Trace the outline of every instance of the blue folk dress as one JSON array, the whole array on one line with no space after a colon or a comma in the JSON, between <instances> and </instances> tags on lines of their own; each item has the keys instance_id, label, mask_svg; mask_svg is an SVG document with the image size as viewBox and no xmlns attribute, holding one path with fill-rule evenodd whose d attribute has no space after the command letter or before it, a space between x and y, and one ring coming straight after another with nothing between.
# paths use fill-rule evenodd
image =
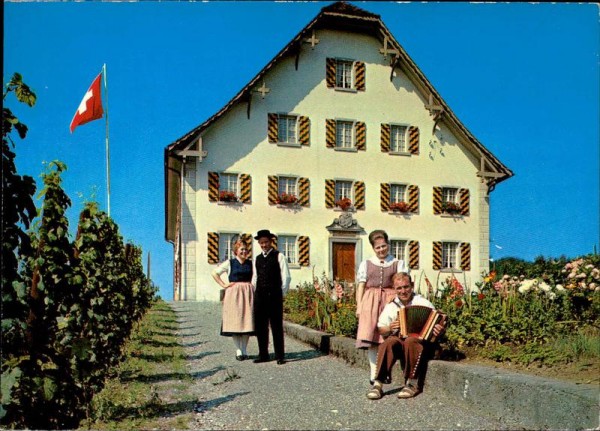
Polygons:
<instances>
[{"instance_id":1,"label":"blue folk dress","mask_svg":"<svg viewBox=\"0 0 600 431\"><path fill-rule=\"evenodd\" d=\"M223 269L228 269L228 279L233 285L225 289L223 301L221 335L226 336L239 335L246 334L250 335L254 333L253 315L252 315L254 296L254 289L251 283L253 269L251 260L246 260L242 265L236 257L226 262L222 265Z\"/></svg>"}]
</instances>

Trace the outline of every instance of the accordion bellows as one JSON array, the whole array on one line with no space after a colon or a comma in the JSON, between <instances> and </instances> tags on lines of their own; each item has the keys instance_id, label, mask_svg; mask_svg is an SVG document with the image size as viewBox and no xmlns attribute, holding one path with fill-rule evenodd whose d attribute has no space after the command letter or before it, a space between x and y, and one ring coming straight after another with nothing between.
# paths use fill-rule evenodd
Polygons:
<instances>
[{"instance_id":1,"label":"accordion bellows","mask_svg":"<svg viewBox=\"0 0 600 431\"><path fill-rule=\"evenodd\" d=\"M398 318L400 325L399 335L404 338L410 336L415 336L422 340L434 342L437 339L433 333L434 326L439 323L445 325L447 317L445 314L426 306L407 306L398 310Z\"/></svg>"}]
</instances>

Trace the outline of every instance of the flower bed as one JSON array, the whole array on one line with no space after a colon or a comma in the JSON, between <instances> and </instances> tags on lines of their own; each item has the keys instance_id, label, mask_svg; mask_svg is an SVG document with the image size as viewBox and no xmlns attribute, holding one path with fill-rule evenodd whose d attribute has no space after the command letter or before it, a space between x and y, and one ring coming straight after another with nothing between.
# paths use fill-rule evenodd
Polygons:
<instances>
[{"instance_id":1,"label":"flower bed","mask_svg":"<svg viewBox=\"0 0 600 431\"><path fill-rule=\"evenodd\" d=\"M528 275L491 272L484 275L482 281L472 287L460 282L453 274L434 287L425 276L429 287L424 295L448 315L450 324L440 341L447 356L462 357L466 350L480 349L481 355L497 360L508 360L521 363L535 362L548 365L575 360L582 355L596 356L600 343L600 257L595 254L570 261L546 261L542 264L538 261L530 266L516 266L519 271L525 271ZM284 305L286 320L336 335L355 337L357 325L354 285L327 280L324 275L320 280L315 278L313 284L305 283L287 294Z\"/></svg>"}]
</instances>

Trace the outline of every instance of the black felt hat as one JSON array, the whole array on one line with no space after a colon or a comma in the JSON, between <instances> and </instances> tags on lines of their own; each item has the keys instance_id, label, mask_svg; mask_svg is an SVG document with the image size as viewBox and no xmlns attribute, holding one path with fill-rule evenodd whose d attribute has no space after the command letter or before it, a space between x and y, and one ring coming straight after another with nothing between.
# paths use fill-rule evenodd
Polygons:
<instances>
[{"instance_id":1,"label":"black felt hat","mask_svg":"<svg viewBox=\"0 0 600 431\"><path fill-rule=\"evenodd\" d=\"M256 237L255 235L254 239L257 240L263 237L267 237L267 238L271 239L275 237L268 229L263 229L258 231Z\"/></svg>"}]
</instances>

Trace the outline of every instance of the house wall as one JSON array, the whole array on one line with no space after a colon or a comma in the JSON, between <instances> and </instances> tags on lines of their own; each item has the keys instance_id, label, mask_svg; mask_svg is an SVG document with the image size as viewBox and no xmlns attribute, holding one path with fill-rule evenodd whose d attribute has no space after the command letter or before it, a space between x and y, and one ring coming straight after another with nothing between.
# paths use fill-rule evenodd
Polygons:
<instances>
[{"instance_id":1,"label":"house wall","mask_svg":"<svg viewBox=\"0 0 600 431\"><path fill-rule=\"evenodd\" d=\"M340 215L340 211L325 208L325 179L349 179L363 181L366 187L366 208L352 213L364 231L357 240L357 261L372 256L372 250L367 238L370 230L386 229L391 239L419 240L419 269L412 271L419 288L424 288L423 273L434 283L448 276L433 269L432 245L434 241L468 242L471 247L471 270L457 273L458 279L473 287L482 271L487 269L489 250L489 207L486 188L476 174L479 162L441 122L432 134L433 119L425 107L428 95L421 95L398 67L391 82L389 61L379 53L380 42L368 36L332 31L321 31L316 34L320 42L314 49L304 46L300 55L298 71L294 67L295 58L284 59L267 74L264 83L271 90L263 99L257 92L253 95L249 120L245 103L238 104L212 125L202 136L203 148L208 154L202 161L187 163L182 193L182 300L219 300L219 287L209 275L216 265L208 263L207 232L232 232L253 233L265 227L277 234L304 235L310 237L310 267L291 267L292 287L323 273L330 275L330 233L326 228ZM310 145L298 147L279 146L267 141L267 113L289 113L310 117ZM252 204L228 204L208 202L208 175L211 171L250 174L252 183ZM268 204L268 175L290 175L310 178L310 206L297 209L283 208ZM366 62L366 92L347 92L326 88L325 66L327 57L346 58ZM325 120L338 118L366 122L367 138L366 151L344 152L325 147ZM388 181L419 185L419 213L405 216L382 212L380 208L380 184ZM389 122L417 126L420 131L419 155L391 155L380 150L380 124ZM433 209L433 186L452 186L470 189L470 214L463 217L434 216ZM253 240L253 254L260 252L257 243Z\"/></svg>"}]
</instances>

